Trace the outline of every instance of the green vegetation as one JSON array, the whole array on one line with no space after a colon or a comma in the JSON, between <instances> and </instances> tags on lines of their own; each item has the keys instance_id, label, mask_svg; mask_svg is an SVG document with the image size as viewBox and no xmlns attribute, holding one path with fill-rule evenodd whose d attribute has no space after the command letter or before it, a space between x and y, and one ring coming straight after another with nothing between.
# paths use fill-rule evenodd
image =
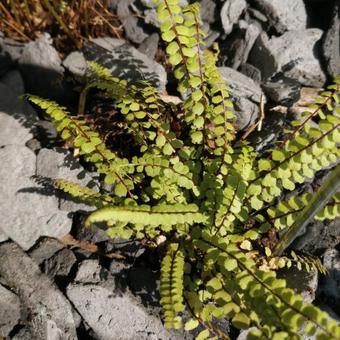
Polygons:
<instances>
[{"instance_id":1,"label":"green vegetation","mask_svg":"<svg viewBox=\"0 0 340 340\"><path fill-rule=\"evenodd\" d=\"M339 158L340 126L340 111L338 95L340 88L340 76L311 106L313 112L306 112L302 121L294 121L284 140L280 141L264 158L259 158L246 140L238 141L235 136L233 109L226 86L216 66L218 53L202 49L204 34L201 28L198 3L180 8L177 0L158 1L158 14L163 39L167 44L168 60L178 81L178 91L186 98L182 104L177 106L164 102L154 88L144 81L137 87L114 77L104 68L94 63L89 63L90 74L87 90L97 88L113 101L122 118L121 128L140 146L136 149L132 146L125 156L107 147L99 133L91 128L85 118L72 115L56 103L31 96L30 100L48 113L62 138L79 151L86 161L92 163L107 183L113 186L112 192L103 194L61 179L54 181L60 189L95 206L96 210L87 217L86 225L105 222L111 237L143 239L151 246L158 246L166 250L161 265L161 301L166 328L191 330L201 326L197 339L228 338L216 325L216 319L230 318L233 325L240 329L253 328L248 339L299 339L302 334L317 335L317 339L340 339L340 327L322 311L310 304L303 303L303 298L287 287L285 280L276 278L274 269L294 264L323 271L319 261L292 254L293 258L272 256L271 248L262 246L261 240L272 228L280 230L291 226L308 205L311 195L294 196L286 202L279 201L283 191L290 191L320 170L335 164ZM332 219L339 216L339 194L334 194L326 205L313 210L317 219ZM189 314L189 319L182 318L185 308ZM329 184L323 190L329 194Z\"/></svg>"}]
</instances>

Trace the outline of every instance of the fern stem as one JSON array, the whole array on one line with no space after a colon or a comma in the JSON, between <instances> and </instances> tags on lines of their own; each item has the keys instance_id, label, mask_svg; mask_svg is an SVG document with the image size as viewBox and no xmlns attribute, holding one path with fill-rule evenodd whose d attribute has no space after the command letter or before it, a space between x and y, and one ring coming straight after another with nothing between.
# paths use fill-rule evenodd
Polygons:
<instances>
[{"instance_id":1,"label":"fern stem","mask_svg":"<svg viewBox=\"0 0 340 340\"><path fill-rule=\"evenodd\" d=\"M295 222L282 237L275 247L273 252L273 256L280 256L285 249L290 245L299 234L301 230L306 227L311 220L320 210L335 193L339 190L340 186L340 163L331 173L327 178L318 191L312 198L310 202L304 209L298 217Z\"/></svg>"}]
</instances>

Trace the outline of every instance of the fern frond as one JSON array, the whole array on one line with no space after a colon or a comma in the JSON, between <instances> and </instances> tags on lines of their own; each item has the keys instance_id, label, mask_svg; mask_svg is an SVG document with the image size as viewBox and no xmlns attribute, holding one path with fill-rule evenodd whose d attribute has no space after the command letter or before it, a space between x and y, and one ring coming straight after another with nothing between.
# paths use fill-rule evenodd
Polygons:
<instances>
[{"instance_id":1,"label":"fern frond","mask_svg":"<svg viewBox=\"0 0 340 340\"><path fill-rule=\"evenodd\" d=\"M171 328L178 329L182 327L181 317L178 315L184 310L183 295L183 289L184 259L184 254L178 243L173 243L168 246L167 252L162 261L161 271L160 286L161 303L163 310L166 328L171 329Z\"/></svg>"},{"instance_id":2,"label":"fern frond","mask_svg":"<svg viewBox=\"0 0 340 340\"><path fill-rule=\"evenodd\" d=\"M106 207L97 210L88 216L84 225L89 226L94 223L99 222L106 222L113 221L155 226L163 225L164 226L172 226L177 224L186 223L190 224L199 223L207 223L208 220L206 216L199 212L198 206L191 204L184 205L179 204L175 205L161 205L152 207L145 205L136 206Z\"/></svg>"},{"instance_id":3,"label":"fern frond","mask_svg":"<svg viewBox=\"0 0 340 340\"><path fill-rule=\"evenodd\" d=\"M91 189L87 187L84 187L76 183L67 180L61 179L55 179L53 182L56 187L74 198L78 199L90 205L95 205L98 209L108 204L112 204L116 203L116 200L110 196L102 194Z\"/></svg>"},{"instance_id":4,"label":"fern frond","mask_svg":"<svg viewBox=\"0 0 340 340\"><path fill-rule=\"evenodd\" d=\"M330 97L334 102L329 103L334 109L332 114L324 115L324 119L320 120L316 128L309 126L309 122L306 122L304 131L298 129L294 134L294 139L287 141L282 148L275 148L271 153L271 159L262 159L257 162L258 173L257 178L253 179L249 188L248 194L252 196L251 201L251 206L255 209L260 209L264 202L270 202L276 197L280 195L283 189L291 190L295 190L295 183L303 183L306 177L310 178L314 177L315 172L330 166L336 163L340 156L340 149L337 147L340 142L340 107L335 101L334 96ZM340 91L340 85L336 85L337 93Z\"/></svg>"},{"instance_id":5,"label":"fern frond","mask_svg":"<svg viewBox=\"0 0 340 340\"><path fill-rule=\"evenodd\" d=\"M79 148L81 155L84 155L85 160L94 164L98 172L105 175L105 182L109 184L116 184L115 189L115 193L119 196L125 197L128 193L132 197L131 191L134 185L128 174L134 170L127 166L129 160L120 158L107 148L105 144L97 132L91 131L86 121L72 116L65 108L52 101L48 101L35 96L28 96L29 100L43 109L51 118L53 124L64 140L72 144L74 147Z\"/></svg>"}]
</instances>

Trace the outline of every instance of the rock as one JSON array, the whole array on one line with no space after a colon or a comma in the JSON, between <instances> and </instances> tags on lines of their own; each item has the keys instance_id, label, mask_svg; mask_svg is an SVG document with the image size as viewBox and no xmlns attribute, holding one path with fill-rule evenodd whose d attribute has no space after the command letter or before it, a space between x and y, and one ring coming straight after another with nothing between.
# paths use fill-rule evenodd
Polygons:
<instances>
[{"instance_id":1,"label":"rock","mask_svg":"<svg viewBox=\"0 0 340 340\"><path fill-rule=\"evenodd\" d=\"M9 54L2 50L1 45L1 37L0 40L0 77L4 76L13 66L13 64Z\"/></svg>"},{"instance_id":2,"label":"rock","mask_svg":"<svg viewBox=\"0 0 340 340\"><path fill-rule=\"evenodd\" d=\"M157 33L153 33L142 42L138 49L138 51L146 55L148 58L153 59L154 59L158 49L159 38L159 34Z\"/></svg>"},{"instance_id":3,"label":"rock","mask_svg":"<svg viewBox=\"0 0 340 340\"><path fill-rule=\"evenodd\" d=\"M257 83L261 84L261 72L259 69L252 65L247 63L243 63L245 64L241 65L240 70L238 70L246 76L250 78Z\"/></svg>"},{"instance_id":4,"label":"rock","mask_svg":"<svg viewBox=\"0 0 340 340\"><path fill-rule=\"evenodd\" d=\"M155 8L157 7L156 3L152 0L139 0L142 4L144 6L148 8ZM180 6L184 6L188 5L188 1L186 0L182 0L178 1L178 2Z\"/></svg>"},{"instance_id":5,"label":"rock","mask_svg":"<svg viewBox=\"0 0 340 340\"><path fill-rule=\"evenodd\" d=\"M311 303L315 300L316 291L318 287L318 272L313 270L312 269L309 273L305 270L299 270L294 265L290 268L285 268L278 271L278 278L284 278L287 282L287 287L288 287L294 290L302 296L305 303Z\"/></svg>"},{"instance_id":6,"label":"rock","mask_svg":"<svg viewBox=\"0 0 340 340\"><path fill-rule=\"evenodd\" d=\"M78 270L75 278L74 281L78 283L94 283L92 284L99 283L102 279L102 272L104 272L104 268L101 267L98 260L94 260L90 259L92 260L85 260L81 262L78 268ZM106 277L108 274L107 272Z\"/></svg>"},{"instance_id":7,"label":"rock","mask_svg":"<svg viewBox=\"0 0 340 340\"><path fill-rule=\"evenodd\" d=\"M0 78L0 82L6 85L13 93L17 98L25 93L25 91L24 82L20 73L18 70L12 70L8 72L4 75L4 76Z\"/></svg>"},{"instance_id":8,"label":"rock","mask_svg":"<svg viewBox=\"0 0 340 340\"><path fill-rule=\"evenodd\" d=\"M0 146L13 144L20 145L24 145L27 141L33 137L32 131L32 127L37 120L37 117L31 106L24 102L18 99L14 92L6 85L0 82L0 124L1 128L0 141Z\"/></svg>"},{"instance_id":9,"label":"rock","mask_svg":"<svg viewBox=\"0 0 340 340\"><path fill-rule=\"evenodd\" d=\"M77 260L76 257L71 250L67 248L64 248L58 252L49 259L45 260L42 265L43 272L47 274L49 277L53 278L58 276L61 277L67 277L70 273L73 267Z\"/></svg>"},{"instance_id":10,"label":"rock","mask_svg":"<svg viewBox=\"0 0 340 340\"><path fill-rule=\"evenodd\" d=\"M255 0L256 4L267 17L272 27L280 34L284 33L285 31L298 30L304 30L307 26L307 11L303 0L285 0L284 2L280 0Z\"/></svg>"},{"instance_id":11,"label":"rock","mask_svg":"<svg viewBox=\"0 0 340 340\"><path fill-rule=\"evenodd\" d=\"M220 34L220 32L219 31L211 30L210 31L207 36L204 40L204 48L207 49L211 47L215 41L219 38Z\"/></svg>"},{"instance_id":12,"label":"rock","mask_svg":"<svg viewBox=\"0 0 340 340\"><path fill-rule=\"evenodd\" d=\"M330 26L325 34L322 45L322 51L325 63L325 66L330 77L333 79L340 73L340 55L339 51L340 41L340 30L339 9L339 5L334 5L334 14L331 20Z\"/></svg>"},{"instance_id":13,"label":"rock","mask_svg":"<svg viewBox=\"0 0 340 340\"><path fill-rule=\"evenodd\" d=\"M280 137L285 125L285 120L286 116L281 113L270 111L265 113L265 117L261 131L254 131L248 138L254 147L257 152L264 150L273 145L276 140Z\"/></svg>"},{"instance_id":14,"label":"rock","mask_svg":"<svg viewBox=\"0 0 340 340\"><path fill-rule=\"evenodd\" d=\"M152 25L156 28L160 28L160 23L157 18L157 14L156 9L147 9L149 10L144 10L144 20L146 24L148 24Z\"/></svg>"},{"instance_id":15,"label":"rock","mask_svg":"<svg viewBox=\"0 0 340 340\"><path fill-rule=\"evenodd\" d=\"M1 228L3 233L19 244L22 248L26 250L33 246L41 236L48 236L59 238L69 233L71 226L71 221L67 216L67 212L58 210L58 199L44 188L37 186L37 183L32 180L31 176L36 175L36 157L33 152L24 146L16 145L8 145L0 149L0 158L6 166L0 167L0 187L3 188L0 198L0 205L2 208L2 215Z\"/></svg>"},{"instance_id":16,"label":"rock","mask_svg":"<svg viewBox=\"0 0 340 340\"><path fill-rule=\"evenodd\" d=\"M2 232L2 231L0 227L0 243L1 243L8 240L8 236Z\"/></svg>"},{"instance_id":17,"label":"rock","mask_svg":"<svg viewBox=\"0 0 340 340\"><path fill-rule=\"evenodd\" d=\"M34 259L39 265L44 261L50 258L56 253L65 247L64 244L57 240L52 238L44 238L40 240L40 242L36 245L35 245L33 249L31 249L29 253L30 257Z\"/></svg>"},{"instance_id":18,"label":"rock","mask_svg":"<svg viewBox=\"0 0 340 340\"><path fill-rule=\"evenodd\" d=\"M78 51L74 51L69 54L64 60L62 64L67 70L76 76L83 77L85 74L87 66L83 53L82 53Z\"/></svg>"},{"instance_id":19,"label":"rock","mask_svg":"<svg viewBox=\"0 0 340 340\"><path fill-rule=\"evenodd\" d=\"M20 329L19 332L14 335L11 340L32 340L32 335L30 331L29 327L24 327Z\"/></svg>"},{"instance_id":20,"label":"rock","mask_svg":"<svg viewBox=\"0 0 340 340\"><path fill-rule=\"evenodd\" d=\"M227 35L232 31L233 26L238 20L242 13L245 9L247 5L246 1L244 0L227 0L229 1L225 1L220 13L222 24L224 31Z\"/></svg>"},{"instance_id":21,"label":"rock","mask_svg":"<svg viewBox=\"0 0 340 340\"><path fill-rule=\"evenodd\" d=\"M320 292L320 300L325 302L337 313L337 317L340 318L340 292L339 288L340 284L340 254L336 249L328 248L325 252L323 258L323 264L328 269L329 275L323 277L321 281Z\"/></svg>"},{"instance_id":22,"label":"rock","mask_svg":"<svg viewBox=\"0 0 340 340\"><path fill-rule=\"evenodd\" d=\"M87 60L92 60L108 68L114 76L124 79L132 83L137 83L141 80L147 80L162 92L165 90L167 80L167 76L164 67L152 60L136 49L122 40L111 38L94 39L92 43L88 43L84 45L84 55Z\"/></svg>"},{"instance_id":23,"label":"rock","mask_svg":"<svg viewBox=\"0 0 340 340\"><path fill-rule=\"evenodd\" d=\"M0 284L0 331L1 337L7 337L15 326L19 323L20 319L20 301L17 295L7 289Z\"/></svg>"},{"instance_id":24,"label":"rock","mask_svg":"<svg viewBox=\"0 0 340 340\"><path fill-rule=\"evenodd\" d=\"M201 0L200 2L201 10L200 8L201 17L202 21L209 23L213 23L215 22L217 18L216 13L216 2L212 0Z\"/></svg>"},{"instance_id":25,"label":"rock","mask_svg":"<svg viewBox=\"0 0 340 340\"><path fill-rule=\"evenodd\" d=\"M132 7L134 0L127 0L118 2L117 7L117 15L121 22L124 28L124 32L127 38L133 42L139 44L148 37L140 25L139 26L140 22L138 18L130 9Z\"/></svg>"},{"instance_id":26,"label":"rock","mask_svg":"<svg viewBox=\"0 0 340 340\"><path fill-rule=\"evenodd\" d=\"M238 130L242 130L254 122L257 118L259 114L259 105L261 96L263 93L259 85L257 84L251 79L239 72L227 67L220 67L219 69L223 78L227 84L229 91L230 96L234 105L237 123Z\"/></svg>"},{"instance_id":27,"label":"rock","mask_svg":"<svg viewBox=\"0 0 340 340\"><path fill-rule=\"evenodd\" d=\"M58 178L71 181L83 186L92 186L94 190L99 190L94 187L94 183L92 178L72 155L63 149L52 149L42 148L37 155L37 167L36 172L37 176L54 179ZM86 210L84 211L94 210L90 206L73 199L69 196L60 193L60 204L59 209L70 212L76 210Z\"/></svg>"},{"instance_id":28,"label":"rock","mask_svg":"<svg viewBox=\"0 0 340 340\"><path fill-rule=\"evenodd\" d=\"M276 103L279 104L290 107L299 99L300 95L301 86L298 81L286 77L282 75L278 75L273 78L265 83L262 87L266 95L272 100Z\"/></svg>"},{"instance_id":29,"label":"rock","mask_svg":"<svg viewBox=\"0 0 340 340\"><path fill-rule=\"evenodd\" d=\"M62 80L63 74L63 68L61 65L61 60L57 51L52 45L52 38L46 33L39 38L25 45L22 54L18 60L24 79L27 92L51 99L63 104L70 103L74 101L73 91L71 85Z\"/></svg>"},{"instance_id":30,"label":"rock","mask_svg":"<svg viewBox=\"0 0 340 340\"><path fill-rule=\"evenodd\" d=\"M238 69L240 65L246 63L250 52L258 36L262 30L260 26L256 23L252 23L248 25L247 21L240 20L238 24L238 28L228 37L225 43L226 46L221 45L226 54L228 58L227 65L234 69Z\"/></svg>"},{"instance_id":31,"label":"rock","mask_svg":"<svg viewBox=\"0 0 340 340\"><path fill-rule=\"evenodd\" d=\"M321 68L317 53L317 44L322 35L322 31L316 28L297 31L290 31L285 33L279 37L273 37L269 40L267 35L263 31L256 41L249 58L249 62L261 70L263 80L267 79L275 75L276 73L281 72L287 77L297 80L302 85L317 87L322 87L326 79L325 75Z\"/></svg>"},{"instance_id":32,"label":"rock","mask_svg":"<svg viewBox=\"0 0 340 340\"><path fill-rule=\"evenodd\" d=\"M13 243L7 243L0 246L0 274L13 289L18 293L22 306L27 309L30 322L29 326L33 339L41 340L50 339L68 339L70 340L77 339L76 331L72 314L72 308L70 304L64 296L55 286L47 276L41 273L37 264L16 245Z\"/></svg>"},{"instance_id":33,"label":"rock","mask_svg":"<svg viewBox=\"0 0 340 340\"><path fill-rule=\"evenodd\" d=\"M2 56L8 56L11 61L16 62L17 62L21 55L25 46L25 44L16 41L9 38L4 37L4 36L1 31L0 34L0 51ZM8 62L8 58L7 57L2 60L4 60ZM2 67L6 66L0 63L1 67ZM11 65L6 64L9 66Z\"/></svg>"},{"instance_id":34,"label":"rock","mask_svg":"<svg viewBox=\"0 0 340 340\"><path fill-rule=\"evenodd\" d=\"M335 247L339 242L339 219L334 219L336 220L330 221L326 220L322 222L318 221L314 221L308 224L306 228L302 232L294 241L291 246L293 249L297 249L302 251L306 253L313 253L319 250L323 250L329 248Z\"/></svg>"},{"instance_id":35,"label":"rock","mask_svg":"<svg viewBox=\"0 0 340 340\"><path fill-rule=\"evenodd\" d=\"M89 284L73 284L67 287L67 295L75 307L82 317L94 332L97 338L104 340L143 339L170 339L170 333L165 330L161 322L158 318L149 315L133 296L126 291L124 293L113 287L104 287L99 285Z\"/></svg>"},{"instance_id":36,"label":"rock","mask_svg":"<svg viewBox=\"0 0 340 340\"><path fill-rule=\"evenodd\" d=\"M56 144L56 142L58 138L58 133L55 128L51 121L43 120L39 120L35 125L35 131L34 133L39 141L41 145L40 149L43 148L53 148Z\"/></svg>"}]
</instances>

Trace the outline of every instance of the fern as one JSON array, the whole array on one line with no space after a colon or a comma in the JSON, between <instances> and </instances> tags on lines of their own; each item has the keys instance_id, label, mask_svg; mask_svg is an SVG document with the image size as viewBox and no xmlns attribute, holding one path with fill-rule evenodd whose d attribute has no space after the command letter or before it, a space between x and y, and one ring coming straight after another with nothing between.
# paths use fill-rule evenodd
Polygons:
<instances>
[{"instance_id":1,"label":"fern","mask_svg":"<svg viewBox=\"0 0 340 340\"><path fill-rule=\"evenodd\" d=\"M95 87L112 101L122 118L121 128L124 133L132 135L140 147L125 158L107 147L99 133L90 128L85 118L73 116L65 109L54 103L32 96L30 100L47 111L64 141L78 150L85 160L93 164L106 183L113 185L112 193L102 194L63 180L56 181L56 185L63 191L96 207L86 220L86 226L90 227L93 223L106 223L110 237L145 239L149 245L157 245L157 240L161 235L166 249L161 266L161 303L166 327L190 330L202 327L196 339L205 339L210 336L223 339L229 338L216 324L215 320L228 318L239 329L254 327L249 339L299 339L303 333L323 339L340 339L340 327L316 307L304 303L299 295L287 287L284 280L276 278L275 269L293 266L325 272L320 260L306 255L295 254L279 256L269 247L257 246L269 230L282 230L285 234L299 220L314 195L309 193L291 197L287 202L280 200L282 193L293 190L308 178L312 179L317 171L333 166L339 161L340 123L339 95L340 89L340 77L318 98L300 122L292 122L292 127L281 141L263 158L258 158L249 142L236 140L233 109L226 86L216 66L218 47L211 51L205 50L203 44L205 34L202 29L198 4L180 7L177 0L159 0L157 11L169 63L173 68L184 102L176 106L166 103L151 85L142 80L137 87L112 76L108 70L94 63L89 63L88 81L81 100L83 108L86 94ZM332 198L315 214L314 219L333 219L339 216L339 194L333 194ZM185 309L189 312L189 319L184 319Z\"/></svg>"}]
</instances>

